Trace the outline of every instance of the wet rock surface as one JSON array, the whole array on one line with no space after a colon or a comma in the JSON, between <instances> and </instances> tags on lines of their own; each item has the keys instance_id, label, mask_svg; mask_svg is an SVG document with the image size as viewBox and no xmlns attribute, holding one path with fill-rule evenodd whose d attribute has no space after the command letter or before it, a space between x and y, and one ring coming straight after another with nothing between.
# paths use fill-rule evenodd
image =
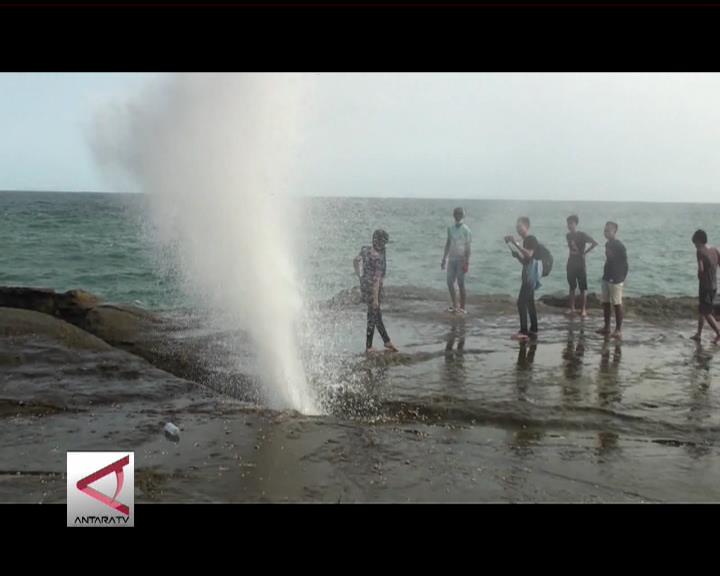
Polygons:
<instances>
[{"instance_id":1,"label":"wet rock surface","mask_svg":"<svg viewBox=\"0 0 720 576\"><path fill-rule=\"evenodd\" d=\"M401 352L367 357L363 353L365 311L351 290L316 308L318 325L328 328L333 341L327 344L329 367L311 367L310 376L321 390L329 415L306 417L292 412L271 412L243 393L243 358L230 354L242 346L243 335L206 329L197 318L105 304L87 296L64 296L61 304L49 293L12 292L15 305L0 308L0 502L64 502L66 450L134 450L137 502L245 502L284 501L711 501L720 498L720 398L716 389L718 348L707 341L699 346L687 339L694 329L693 317L629 318L622 343L603 338L593 332L600 320L597 311L586 321L566 318L552 302L540 306L541 336L535 344L519 345L509 339L516 327L513 298L478 297L469 301L467 318L445 313L445 294L388 289L384 319ZM176 439L169 440L163 430L169 421L180 429ZM229 338L242 345L228 347Z\"/></svg>"}]
</instances>

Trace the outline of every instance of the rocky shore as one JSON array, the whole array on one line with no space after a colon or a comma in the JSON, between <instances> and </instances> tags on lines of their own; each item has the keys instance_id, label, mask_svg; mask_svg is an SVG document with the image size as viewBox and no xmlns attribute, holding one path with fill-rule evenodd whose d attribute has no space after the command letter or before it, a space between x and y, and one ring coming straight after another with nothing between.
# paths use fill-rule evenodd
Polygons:
<instances>
[{"instance_id":1,"label":"rocky shore","mask_svg":"<svg viewBox=\"0 0 720 576\"><path fill-rule=\"evenodd\" d=\"M324 326L334 323L332 355L340 369L316 377L338 400L327 415L314 417L263 409L251 364L251 346L240 332L208 328L200 317L176 311L151 311L105 301L80 289L62 293L36 288L0 288L0 502L64 502L66 450L133 450L135 455L137 502L356 501L706 501L720 498L715 479L720 466L720 397L713 386L717 345L692 343L686 336L694 330L695 298L627 297L628 318L624 342L607 342L592 329L601 317L593 295L589 321L571 320L563 315L564 295L540 297L542 332L538 345L522 346L508 339L517 323L514 299L508 296L472 296L467 319L444 313L445 291L389 286L385 292L386 323L402 352L366 359L362 353L365 315L356 289L346 290L314 307ZM162 432L168 421L180 428L179 442L169 441Z\"/></svg>"}]
</instances>

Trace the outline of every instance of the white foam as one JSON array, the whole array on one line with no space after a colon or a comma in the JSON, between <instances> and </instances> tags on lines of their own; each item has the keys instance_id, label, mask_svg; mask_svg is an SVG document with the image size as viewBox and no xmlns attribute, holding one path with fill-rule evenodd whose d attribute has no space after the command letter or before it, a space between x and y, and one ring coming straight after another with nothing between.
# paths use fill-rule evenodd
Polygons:
<instances>
[{"instance_id":1,"label":"white foam","mask_svg":"<svg viewBox=\"0 0 720 576\"><path fill-rule=\"evenodd\" d=\"M187 290L194 296L197 303L208 309L217 325L231 325L246 329L256 343L266 402L275 409L293 409L307 414L319 412L304 372L297 339L303 304L293 264L293 241L287 217L297 143L297 105L302 89L299 76L268 74L201 74L168 77L138 100L99 116L93 142L98 160L107 168L119 169L139 184L149 201L149 214L160 246L171 246Z\"/></svg>"}]
</instances>

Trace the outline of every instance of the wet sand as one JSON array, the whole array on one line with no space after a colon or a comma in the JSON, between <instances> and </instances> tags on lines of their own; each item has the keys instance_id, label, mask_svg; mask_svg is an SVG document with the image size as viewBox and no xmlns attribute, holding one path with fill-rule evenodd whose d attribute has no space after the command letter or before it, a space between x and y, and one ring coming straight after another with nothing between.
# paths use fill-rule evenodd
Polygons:
<instances>
[{"instance_id":1,"label":"wet sand","mask_svg":"<svg viewBox=\"0 0 720 576\"><path fill-rule=\"evenodd\" d=\"M590 320L568 319L556 307L540 305L541 335L536 344L521 345L508 339L517 326L511 298L472 301L463 320L443 312L444 300L423 294L416 298L388 299L384 313L386 324L401 353L363 357L364 310L350 300L318 308L317 314L333 337L326 345L332 360L311 369L311 379L322 389L330 414L318 417L271 411L232 395L156 368L143 358L117 347L69 347L59 336L30 334L0 334L0 502L65 502L65 451L70 450L134 450L136 461L136 502L703 502L720 500L720 400L715 377L720 348L707 341L699 346L688 339L695 327L693 316L637 315L629 307L623 343L608 341L593 332L601 320L596 308ZM170 420L182 429L178 444L165 439L161 428ZM177 343L200 338L195 327L174 332ZM205 334L209 342L217 343L218 334Z\"/></svg>"}]
</instances>

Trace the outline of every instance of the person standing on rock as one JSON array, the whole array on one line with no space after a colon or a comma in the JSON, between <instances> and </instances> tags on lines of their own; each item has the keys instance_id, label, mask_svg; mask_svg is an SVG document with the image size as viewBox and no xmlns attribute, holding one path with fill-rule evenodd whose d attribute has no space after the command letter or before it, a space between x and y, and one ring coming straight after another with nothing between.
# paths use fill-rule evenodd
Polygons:
<instances>
[{"instance_id":1,"label":"person standing on rock","mask_svg":"<svg viewBox=\"0 0 720 576\"><path fill-rule=\"evenodd\" d=\"M513 339L523 341L536 338L538 333L538 322L534 299L535 291L540 285L539 280L542 274L542 262L534 257L539 245L538 239L529 233L530 221L528 217L519 217L516 224L516 229L522 240L522 244L511 235L505 236L505 241L511 249L511 254L519 261L522 266L521 286L517 301L517 306L520 317L520 330L517 334L513 335ZM530 327L528 332L528 315L530 319Z\"/></svg>"},{"instance_id":2,"label":"person standing on rock","mask_svg":"<svg viewBox=\"0 0 720 576\"><path fill-rule=\"evenodd\" d=\"M451 298L451 305L447 310L452 313L465 314L466 295L465 284L465 275L468 271L471 248L472 235L468 226L464 224L465 210L461 207L456 207L453 213L455 223L447 228L447 238L441 265L442 270L447 269L447 284ZM457 292L459 292L460 303L457 302Z\"/></svg>"},{"instance_id":3,"label":"person standing on rock","mask_svg":"<svg viewBox=\"0 0 720 576\"><path fill-rule=\"evenodd\" d=\"M692 235L692 242L695 246L698 267L699 293L699 304L698 327L697 333L692 338L700 343L705 320L716 333L715 343L720 342L720 330L713 315L714 309L714 300L717 290L717 270L720 257L720 251L715 247L707 245L708 238L705 230L699 229Z\"/></svg>"},{"instance_id":4,"label":"person standing on rock","mask_svg":"<svg viewBox=\"0 0 720 576\"><path fill-rule=\"evenodd\" d=\"M611 313L611 307L615 310L616 327L611 337L618 339L622 338L622 326L624 313L622 301L624 282L628 273L628 265L627 252L623 243L617 239L618 224L609 220L605 226L604 235L607 240L606 247L606 259L602 281L602 301L604 317L604 327L596 331L604 335L610 335Z\"/></svg>"},{"instance_id":5,"label":"person standing on rock","mask_svg":"<svg viewBox=\"0 0 720 576\"><path fill-rule=\"evenodd\" d=\"M599 244L594 239L585 233L577 230L579 219L577 215L572 215L567 218L567 227L569 231L566 236L569 252L567 264L567 279L569 286L569 301L568 314L573 315L576 313L575 306L575 291L579 288L582 302L581 317L586 319L587 315L587 277L585 256Z\"/></svg>"},{"instance_id":6,"label":"person standing on rock","mask_svg":"<svg viewBox=\"0 0 720 576\"><path fill-rule=\"evenodd\" d=\"M355 271L360 279L362 300L368 305L367 316L366 345L366 353L376 352L372 345L376 327L383 340L386 350L394 352L399 351L392 342L385 328L380 307L383 293L383 282L386 271L386 246L389 241L389 234L381 228L373 232L372 246L365 246L361 249L360 253L354 260Z\"/></svg>"}]
</instances>

